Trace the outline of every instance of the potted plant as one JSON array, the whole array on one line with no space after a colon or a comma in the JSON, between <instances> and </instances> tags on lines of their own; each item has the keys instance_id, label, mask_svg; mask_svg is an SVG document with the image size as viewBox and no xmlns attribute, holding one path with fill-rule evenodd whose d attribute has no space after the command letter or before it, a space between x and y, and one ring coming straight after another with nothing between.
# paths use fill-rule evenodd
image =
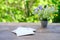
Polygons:
<instances>
[{"instance_id":1,"label":"potted plant","mask_svg":"<svg viewBox=\"0 0 60 40\"><path fill-rule=\"evenodd\" d=\"M46 5L44 6L39 6L34 10L34 14L38 14L39 18L40 21L41 19L41 26L42 28L46 28L47 26L48 20L52 19L54 15L55 14L53 13L57 11L54 6L50 5L51 6Z\"/></svg>"}]
</instances>

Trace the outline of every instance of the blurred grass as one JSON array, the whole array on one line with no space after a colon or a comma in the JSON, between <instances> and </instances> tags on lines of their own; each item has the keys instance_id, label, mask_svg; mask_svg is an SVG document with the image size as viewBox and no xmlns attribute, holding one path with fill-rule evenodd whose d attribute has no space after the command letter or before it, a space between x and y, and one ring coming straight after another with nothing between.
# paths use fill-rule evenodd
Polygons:
<instances>
[{"instance_id":1,"label":"blurred grass","mask_svg":"<svg viewBox=\"0 0 60 40\"><path fill-rule=\"evenodd\" d=\"M52 0L32 0L32 1L31 0L0 0L0 22L35 22L36 23L36 22L40 22L40 20L38 19L39 18L38 15L33 15L32 11L33 12L33 9L40 5L39 5L54 4L54 5L58 5L59 4L59 0L58 1L55 0L55 1L52 1ZM50 24L52 22L52 20L49 21ZM58 3L57 2L58 2ZM57 4L56 3L57 3Z\"/></svg>"}]
</instances>

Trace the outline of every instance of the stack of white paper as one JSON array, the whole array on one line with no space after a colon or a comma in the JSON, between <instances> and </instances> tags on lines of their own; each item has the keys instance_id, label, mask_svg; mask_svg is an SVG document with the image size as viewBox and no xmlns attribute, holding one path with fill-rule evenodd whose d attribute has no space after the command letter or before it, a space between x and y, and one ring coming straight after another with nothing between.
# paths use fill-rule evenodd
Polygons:
<instances>
[{"instance_id":1,"label":"stack of white paper","mask_svg":"<svg viewBox=\"0 0 60 40\"><path fill-rule=\"evenodd\" d=\"M12 31L12 32L17 34L17 36L27 35L30 34L34 34L34 31L36 31L36 29L30 28L22 27L18 27L18 28Z\"/></svg>"}]
</instances>

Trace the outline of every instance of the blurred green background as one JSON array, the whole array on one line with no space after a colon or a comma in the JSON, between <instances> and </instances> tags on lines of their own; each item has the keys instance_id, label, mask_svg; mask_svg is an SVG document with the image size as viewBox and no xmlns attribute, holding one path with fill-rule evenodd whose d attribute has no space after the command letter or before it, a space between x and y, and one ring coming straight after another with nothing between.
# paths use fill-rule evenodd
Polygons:
<instances>
[{"instance_id":1,"label":"blurred green background","mask_svg":"<svg viewBox=\"0 0 60 40\"><path fill-rule=\"evenodd\" d=\"M59 23L60 23L60 0L0 0L0 22L40 22L40 21L38 17L38 15L34 15L33 12L33 11L37 6L42 5L54 5L58 10L58 12L54 14L57 16L54 16L54 19L52 19L48 22Z\"/></svg>"}]
</instances>

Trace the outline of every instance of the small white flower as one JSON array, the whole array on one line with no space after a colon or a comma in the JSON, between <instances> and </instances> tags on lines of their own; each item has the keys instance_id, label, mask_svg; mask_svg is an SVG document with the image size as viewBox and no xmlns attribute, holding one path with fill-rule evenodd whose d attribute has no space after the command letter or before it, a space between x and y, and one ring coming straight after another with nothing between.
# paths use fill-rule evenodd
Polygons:
<instances>
[{"instance_id":1,"label":"small white flower","mask_svg":"<svg viewBox=\"0 0 60 40\"><path fill-rule=\"evenodd\" d=\"M55 10L56 9L52 6L50 9L51 12L54 12Z\"/></svg>"}]
</instances>

